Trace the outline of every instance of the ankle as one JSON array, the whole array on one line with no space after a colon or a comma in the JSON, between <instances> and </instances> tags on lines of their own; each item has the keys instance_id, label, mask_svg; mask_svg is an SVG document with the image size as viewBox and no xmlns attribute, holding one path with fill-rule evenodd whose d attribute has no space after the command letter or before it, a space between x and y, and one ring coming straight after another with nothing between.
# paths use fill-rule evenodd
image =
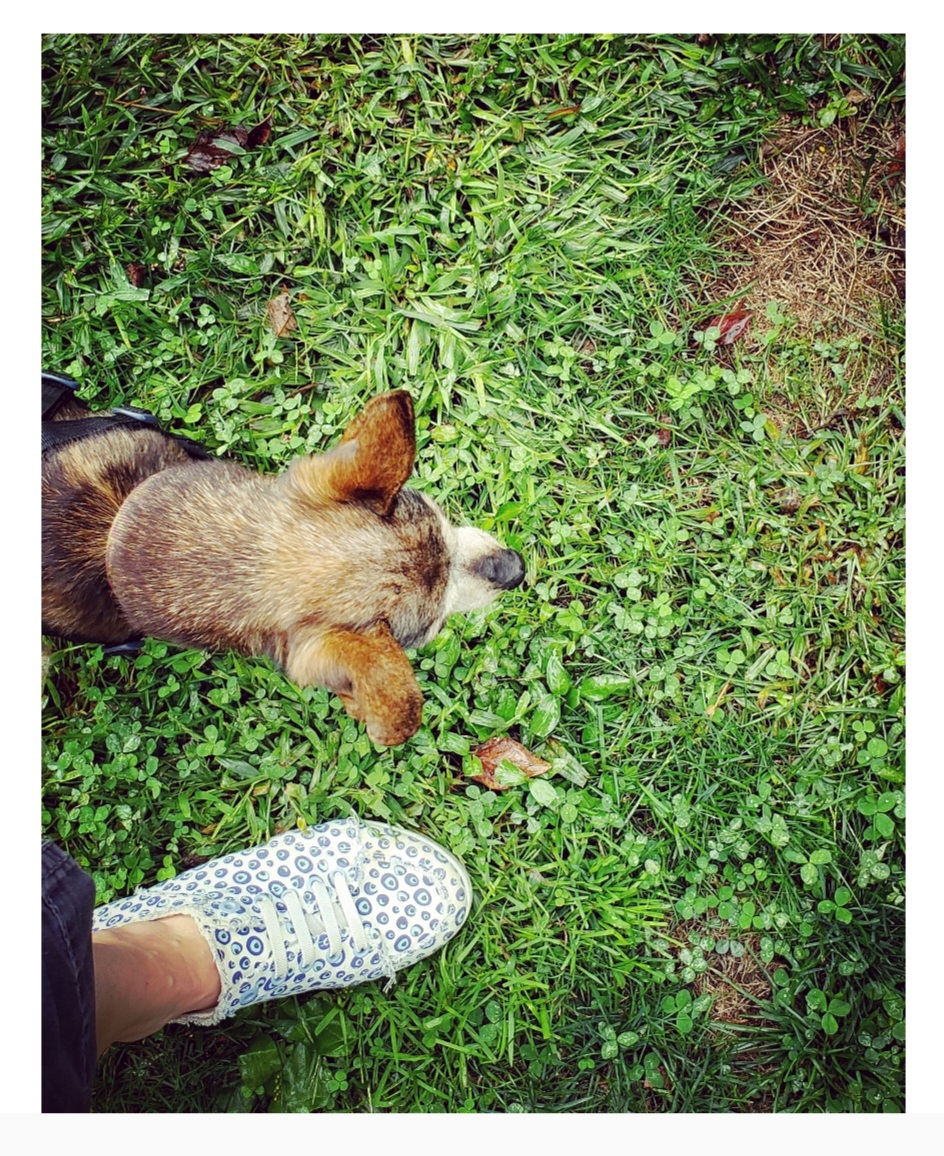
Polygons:
<instances>
[{"instance_id":1,"label":"ankle","mask_svg":"<svg viewBox=\"0 0 944 1156\"><path fill-rule=\"evenodd\" d=\"M99 1054L113 1042L129 1042L150 1035L181 1015L214 1007L219 997L220 979L211 951L192 918L184 915L173 915L161 919L125 925L93 933L93 953L95 962L96 1008Z\"/></svg>"}]
</instances>

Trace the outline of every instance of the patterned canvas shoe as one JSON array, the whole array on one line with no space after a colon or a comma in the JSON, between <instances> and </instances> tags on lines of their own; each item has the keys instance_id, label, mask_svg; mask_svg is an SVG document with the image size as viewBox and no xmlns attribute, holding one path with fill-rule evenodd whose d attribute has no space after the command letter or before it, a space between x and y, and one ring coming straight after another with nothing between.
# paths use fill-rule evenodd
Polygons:
<instances>
[{"instance_id":1,"label":"patterned canvas shoe","mask_svg":"<svg viewBox=\"0 0 944 1156\"><path fill-rule=\"evenodd\" d=\"M456 934L470 912L471 888L465 869L446 849L418 835L393 826L352 818L277 836L261 847L217 858L170 879L95 909L93 931L179 914L191 915L211 949L221 978L222 992L215 1008L187 1014L174 1022L212 1025L255 1003L311 991L345 987L385 976L392 983L397 971L437 951Z\"/></svg>"}]
</instances>

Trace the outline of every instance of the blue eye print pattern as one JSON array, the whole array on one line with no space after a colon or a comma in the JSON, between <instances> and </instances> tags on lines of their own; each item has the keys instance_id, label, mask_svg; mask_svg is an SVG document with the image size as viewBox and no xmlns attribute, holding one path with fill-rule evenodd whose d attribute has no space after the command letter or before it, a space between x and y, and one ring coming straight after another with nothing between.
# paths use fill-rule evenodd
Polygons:
<instances>
[{"instance_id":1,"label":"blue eye print pattern","mask_svg":"<svg viewBox=\"0 0 944 1156\"><path fill-rule=\"evenodd\" d=\"M381 978L393 983L396 972L438 951L459 931L469 913L473 893L464 867L449 851L424 837L390 825L351 818L277 836L263 846L224 856L95 910L93 932L172 915L191 915L211 949L221 978L221 996L215 1008L187 1014L175 1022L209 1025L221 1022L244 1007L285 996L345 987Z\"/></svg>"}]
</instances>

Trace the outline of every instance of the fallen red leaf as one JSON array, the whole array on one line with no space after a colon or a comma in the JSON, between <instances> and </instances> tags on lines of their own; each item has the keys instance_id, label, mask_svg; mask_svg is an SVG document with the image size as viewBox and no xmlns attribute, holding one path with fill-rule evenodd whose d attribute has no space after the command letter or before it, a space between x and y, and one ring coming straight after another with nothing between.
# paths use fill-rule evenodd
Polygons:
<instances>
[{"instance_id":1,"label":"fallen red leaf","mask_svg":"<svg viewBox=\"0 0 944 1156\"><path fill-rule=\"evenodd\" d=\"M499 782L495 777L500 763L504 761L518 769L528 778L544 774L551 769L551 764L539 758L515 740L505 736L496 736L472 751L482 765L482 773L468 776L491 790L499 791L508 789L515 784Z\"/></svg>"},{"instance_id":2,"label":"fallen red leaf","mask_svg":"<svg viewBox=\"0 0 944 1156\"><path fill-rule=\"evenodd\" d=\"M718 328L720 332L719 344L729 345L742 336L749 326L751 318L751 313L739 308L731 312L715 318L709 323L709 328Z\"/></svg>"}]
</instances>

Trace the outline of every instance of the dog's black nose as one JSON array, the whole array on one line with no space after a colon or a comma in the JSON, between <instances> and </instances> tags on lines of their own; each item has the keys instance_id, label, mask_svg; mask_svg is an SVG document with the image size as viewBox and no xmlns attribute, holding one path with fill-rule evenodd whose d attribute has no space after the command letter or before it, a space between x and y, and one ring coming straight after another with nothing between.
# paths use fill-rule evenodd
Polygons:
<instances>
[{"instance_id":1,"label":"dog's black nose","mask_svg":"<svg viewBox=\"0 0 944 1156\"><path fill-rule=\"evenodd\" d=\"M522 558L515 550L503 549L479 559L472 568L483 578L500 589L509 590L519 586L525 575L525 566Z\"/></svg>"},{"instance_id":2,"label":"dog's black nose","mask_svg":"<svg viewBox=\"0 0 944 1156\"><path fill-rule=\"evenodd\" d=\"M523 558L515 550L504 550L506 573L505 579L499 583L504 589L513 589L520 585L525 576L526 570Z\"/></svg>"}]
</instances>

